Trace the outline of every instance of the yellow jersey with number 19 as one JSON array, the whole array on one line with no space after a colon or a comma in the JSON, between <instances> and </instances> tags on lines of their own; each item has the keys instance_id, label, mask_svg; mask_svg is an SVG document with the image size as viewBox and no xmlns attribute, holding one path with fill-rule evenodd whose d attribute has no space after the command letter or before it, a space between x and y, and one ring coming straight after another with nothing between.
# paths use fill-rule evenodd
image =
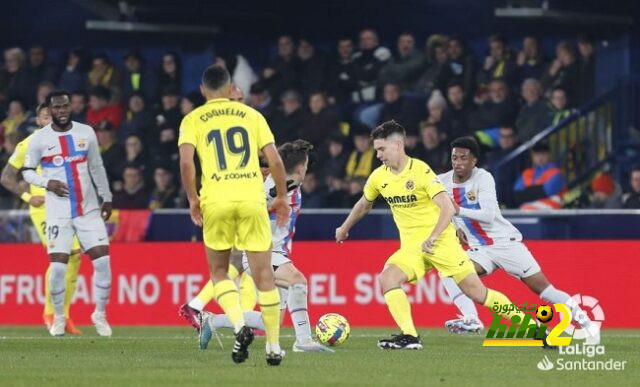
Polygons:
<instances>
[{"instance_id":1,"label":"yellow jersey with number 19","mask_svg":"<svg viewBox=\"0 0 640 387\"><path fill-rule=\"evenodd\" d=\"M200 199L203 204L216 202L245 201L265 202L262 176L260 172L258 151L267 145L274 142L274 137L263 115L247 105L224 98L210 100L185 116L181 124L178 145L189 144L195 146L202 170L202 186L200 192Z\"/></svg>"}]
</instances>

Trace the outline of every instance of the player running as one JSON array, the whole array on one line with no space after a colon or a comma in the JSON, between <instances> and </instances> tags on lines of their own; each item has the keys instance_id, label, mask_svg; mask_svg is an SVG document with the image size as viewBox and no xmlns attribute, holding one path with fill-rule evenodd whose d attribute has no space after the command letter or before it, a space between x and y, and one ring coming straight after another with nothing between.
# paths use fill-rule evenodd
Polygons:
<instances>
[{"instance_id":1,"label":"player running","mask_svg":"<svg viewBox=\"0 0 640 387\"><path fill-rule=\"evenodd\" d=\"M441 277L451 277L472 300L490 308L494 303L510 305L509 299L500 292L486 288L477 275L471 262L458 241L451 221L455 211L451 201L446 194L446 190L430 167L422 161L408 157L405 151L405 129L393 120L379 125L372 133L376 155L383 163L369 177L362 197L356 204L343 224L335 230L335 238L338 243L346 241L350 229L370 211L376 198L381 195L389 205L400 234L401 247L387 260L379 279L389 311L401 330L401 334L377 341L379 348L386 349L422 349L422 344L412 320L411 307L402 285L407 282L415 283L432 268L438 269ZM506 318L516 315L525 318L520 311L507 312Z\"/></svg>"},{"instance_id":2,"label":"player running","mask_svg":"<svg viewBox=\"0 0 640 387\"><path fill-rule=\"evenodd\" d=\"M104 221L109 218L112 210L110 190L94 130L89 126L70 120L70 92L57 90L45 97L52 116L52 123L34 133L31 137L24 160L23 177L28 183L47 189L45 197L48 250L51 262L49 284L54 311L54 317L50 332L51 336L62 336L65 332L66 319L64 312L67 268L75 234L81 247L92 261L94 269L93 282L93 294L96 300L96 307L91 317L99 336L111 336L112 331L106 319L106 308L111 286L111 272L107 233ZM42 177L35 170L39 164L42 168ZM102 201L102 206L98 202L96 187Z\"/></svg>"},{"instance_id":3,"label":"player running","mask_svg":"<svg viewBox=\"0 0 640 387\"><path fill-rule=\"evenodd\" d=\"M264 185L264 189L270 214L273 249L271 257L271 264L275 270L275 280L280 292L280 311L288 307L295 331L296 339L293 345L293 352L334 352L313 340L309 320L307 300L308 287L306 278L295 266L290 258L291 246L295 231L295 224L300 211L302 202L301 187L307 171L309 160L309 152L313 147L309 142L302 140L296 140L281 145L278 150L284 164L286 173L288 197L292 210L291 215L284 227L279 227L276 223L276 217L271 205L276 196L275 184L271 176L267 176ZM221 328L232 328L233 326L226 315L217 315L205 313L201 324L200 343L201 350L206 348L214 330ZM257 329L264 329L261 318L260 313L255 311L247 311L244 315L248 326ZM243 254L243 268L246 273L251 273L246 254ZM285 314L280 313L281 320Z\"/></svg>"},{"instance_id":4,"label":"player running","mask_svg":"<svg viewBox=\"0 0 640 387\"><path fill-rule=\"evenodd\" d=\"M534 292L549 303L563 303L571 309L574 321L587 330L586 344L599 344L600 340L599 328L567 293L554 287L548 280L535 259L522 241L522 234L508 221L501 214L496 196L495 183L491 174L484 169L476 167L480 150L476 141L471 137L461 137L451 143L451 158L453 170L438 176L452 198L455 211L454 222L460 237L470 248L466 251L473 262L477 275L487 275L500 268L523 282ZM476 307L451 278L444 278L443 282L449 294L462 314L461 318L448 321L444 324L449 331L457 333L476 332L484 327L478 318Z\"/></svg>"},{"instance_id":5,"label":"player running","mask_svg":"<svg viewBox=\"0 0 640 387\"><path fill-rule=\"evenodd\" d=\"M228 98L231 90L230 75L226 69L213 65L204 71L200 88L207 102L184 117L180 127L179 145L181 177L189 202L192 221L198 226L204 226L203 235L216 300L233 323L236 338L231 359L237 363L244 362L248 356L248 346L253 342L253 332L245 323L236 284L228 278L228 272L230 251L234 247L248 252L249 263L258 291L258 296L266 333L266 357L268 365L279 365L284 355L279 344L279 313L280 297L274 283L274 277L271 265L271 240L269 219L264 196L258 158L258 153L261 149L267 159L276 188L277 196L271 204L278 217L278 225L282 226L289 216L290 208L288 202L284 167L274 143L273 135L263 116L256 110ZM194 158L196 150L202 167L202 186L199 196L196 188L196 172Z\"/></svg>"},{"instance_id":6,"label":"player running","mask_svg":"<svg viewBox=\"0 0 640 387\"><path fill-rule=\"evenodd\" d=\"M20 172L23 167L27 149L32 136L32 135L18 143L14 152L9 159L2 173L0 181L5 188L17 195L25 202L29 204L29 215L40 240L43 245L47 247L45 200L45 189L33 185L29 187L21 183L21 177ZM76 327L70 316L70 308L76 285L81 262L80 247L78 240L74 237L72 250L69 259L67 272L65 278L66 290L64 301L64 312L66 319L65 333L80 335L81 331ZM45 300L43 318L48 331L53 323L54 310L49 286L50 272L49 268L45 275ZM47 104L43 103L36 108L36 123L39 128L49 125L51 121L51 116ZM41 167L37 166L37 173L41 174Z\"/></svg>"}]
</instances>

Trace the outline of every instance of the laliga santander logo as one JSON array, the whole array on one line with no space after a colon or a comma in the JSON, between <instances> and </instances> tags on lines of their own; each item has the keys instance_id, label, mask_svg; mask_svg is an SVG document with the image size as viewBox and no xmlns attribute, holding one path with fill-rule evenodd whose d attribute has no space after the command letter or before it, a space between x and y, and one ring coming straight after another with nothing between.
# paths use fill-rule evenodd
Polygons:
<instances>
[{"instance_id":1,"label":"laliga santander logo","mask_svg":"<svg viewBox=\"0 0 640 387\"><path fill-rule=\"evenodd\" d=\"M592 317L591 322L599 331L605 318L605 314L599 303L599 300L594 297L588 295L575 294L571 298L582 310L586 315L590 310ZM576 339L586 339L589 334L586 328L578 328L572 323L565 329L565 333L571 335ZM575 319L579 322L587 318L587 316L578 315Z\"/></svg>"}]
</instances>

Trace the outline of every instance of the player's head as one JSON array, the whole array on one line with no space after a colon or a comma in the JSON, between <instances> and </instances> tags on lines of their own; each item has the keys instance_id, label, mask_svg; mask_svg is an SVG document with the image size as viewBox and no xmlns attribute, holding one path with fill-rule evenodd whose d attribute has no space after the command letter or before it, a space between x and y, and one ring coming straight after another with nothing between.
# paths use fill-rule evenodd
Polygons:
<instances>
[{"instance_id":1,"label":"player's head","mask_svg":"<svg viewBox=\"0 0 640 387\"><path fill-rule=\"evenodd\" d=\"M46 96L44 103L48 105L50 111L53 124L61 128L66 128L71 123L70 116L71 111L70 108L71 94L65 90L54 90Z\"/></svg>"},{"instance_id":2,"label":"player's head","mask_svg":"<svg viewBox=\"0 0 640 387\"><path fill-rule=\"evenodd\" d=\"M49 108L49 107L46 102L43 102L36 107L36 125L40 128L50 124L52 122L51 115Z\"/></svg>"},{"instance_id":3,"label":"player's head","mask_svg":"<svg viewBox=\"0 0 640 387\"><path fill-rule=\"evenodd\" d=\"M229 97L231 90L230 75L227 69L221 66L216 65L208 66L203 73L200 88L203 95L208 99L224 97Z\"/></svg>"},{"instance_id":4,"label":"player's head","mask_svg":"<svg viewBox=\"0 0 640 387\"><path fill-rule=\"evenodd\" d=\"M470 136L466 136L455 139L451 144L451 161L454 174L459 178L465 179L470 175L478 160L480 152L480 148L476 140Z\"/></svg>"},{"instance_id":5,"label":"player's head","mask_svg":"<svg viewBox=\"0 0 640 387\"><path fill-rule=\"evenodd\" d=\"M278 149L281 158L282 158L285 170L288 177L293 177L297 183L301 183L305 178L309 162L309 152L313 149L313 145L307 141L300 139L298 139L291 142L287 142L281 145Z\"/></svg>"},{"instance_id":6,"label":"player's head","mask_svg":"<svg viewBox=\"0 0 640 387\"><path fill-rule=\"evenodd\" d=\"M406 135L405 129L398 123L394 119L381 124L372 131L371 136L376 153L376 157L383 163L388 166L391 165L397 165L401 158L406 155L404 148L404 143Z\"/></svg>"}]
</instances>

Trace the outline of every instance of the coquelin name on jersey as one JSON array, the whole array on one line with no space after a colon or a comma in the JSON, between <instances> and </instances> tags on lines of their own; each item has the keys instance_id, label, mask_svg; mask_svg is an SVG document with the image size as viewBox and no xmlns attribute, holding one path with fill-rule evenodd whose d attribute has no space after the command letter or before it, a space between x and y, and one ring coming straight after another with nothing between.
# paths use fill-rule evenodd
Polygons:
<instances>
[{"instance_id":1,"label":"coquelin name on jersey","mask_svg":"<svg viewBox=\"0 0 640 387\"><path fill-rule=\"evenodd\" d=\"M212 108L212 109L200 115L199 119L203 122L207 122L210 119L221 116L236 116L242 118L246 118L246 112L238 109L232 108L228 108L222 109Z\"/></svg>"}]
</instances>

